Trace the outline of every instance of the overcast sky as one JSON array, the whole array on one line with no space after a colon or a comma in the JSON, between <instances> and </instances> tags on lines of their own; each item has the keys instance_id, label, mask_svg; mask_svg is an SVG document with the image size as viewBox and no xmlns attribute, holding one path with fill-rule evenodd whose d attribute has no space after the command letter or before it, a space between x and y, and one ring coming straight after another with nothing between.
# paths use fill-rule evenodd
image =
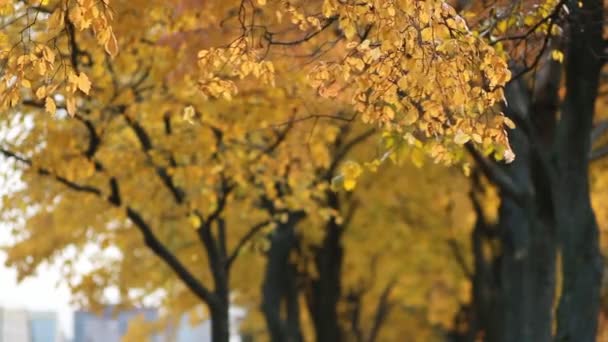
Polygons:
<instances>
[{"instance_id":1,"label":"overcast sky","mask_svg":"<svg viewBox=\"0 0 608 342\"><path fill-rule=\"evenodd\" d=\"M57 286L60 274L58 270L51 267L41 267L36 275L27 279L20 284L16 283L16 272L4 266L6 255L0 251L0 306L12 308L53 311L58 313L62 332L68 337L72 337L72 313L69 303L70 296L67 286L63 285ZM5 158L0 157L0 196L18 186L18 175L10 169L9 164ZM10 228L0 221L0 246L11 243ZM13 132L0 128L0 139L13 141L14 137Z\"/></svg>"}]
</instances>

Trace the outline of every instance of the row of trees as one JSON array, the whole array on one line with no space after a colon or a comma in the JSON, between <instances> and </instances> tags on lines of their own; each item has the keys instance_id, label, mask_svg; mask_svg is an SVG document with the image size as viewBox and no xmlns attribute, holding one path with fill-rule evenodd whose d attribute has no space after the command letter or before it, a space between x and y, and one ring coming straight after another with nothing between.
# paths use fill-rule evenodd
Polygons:
<instances>
[{"instance_id":1,"label":"row of trees","mask_svg":"<svg viewBox=\"0 0 608 342\"><path fill-rule=\"evenodd\" d=\"M607 126L595 113L604 108L598 100L604 58L603 5L600 1L568 2L460 2L453 7L439 1L236 1L210 2L120 1L53 0L2 3L0 107L12 113L3 117L2 155L21 180L3 200L3 219L14 227L15 243L7 249L9 263L25 278L44 262L61 263L77 304L96 308L104 303L104 289L119 289L121 305L139 305L155 297L171 319L205 305L212 320L213 341L228 341L229 305L244 305L250 313L244 331L276 341L316 340L321 341L431 340L544 341L594 341L597 337L603 267L598 228L590 197L589 164L606 153L602 144ZM68 250L80 252L92 244L101 249L89 273L78 272ZM102 253L117 247L120 257ZM595 168L601 185L602 161ZM595 208L603 214L601 200Z\"/></svg>"}]
</instances>

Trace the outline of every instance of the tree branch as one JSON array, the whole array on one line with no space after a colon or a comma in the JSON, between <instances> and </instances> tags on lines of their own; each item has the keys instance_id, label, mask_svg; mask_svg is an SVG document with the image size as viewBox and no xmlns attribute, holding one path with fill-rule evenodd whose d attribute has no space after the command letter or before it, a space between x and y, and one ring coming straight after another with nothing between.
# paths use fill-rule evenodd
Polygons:
<instances>
[{"instance_id":1,"label":"tree branch","mask_svg":"<svg viewBox=\"0 0 608 342\"><path fill-rule=\"evenodd\" d=\"M473 272L467 264L461 249L456 240L450 237L447 242L454 256L456 261L461 268L466 278L471 280L473 277Z\"/></svg>"},{"instance_id":2,"label":"tree branch","mask_svg":"<svg viewBox=\"0 0 608 342\"><path fill-rule=\"evenodd\" d=\"M139 213L130 207L126 207L126 212L127 216L141 232L144 237L144 240L147 246L171 268L195 295L210 305L214 304L216 300L215 296L192 275L185 267L158 239L152 231L147 223L143 219Z\"/></svg>"},{"instance_id":3,"label":"tree branch","mask_svg":"<svg viewBox=\"0 0 608 342\"><path fill-rule=\"evenodd\" d=\"M374 129L369 129L346 143L342 146L340 148L335 155L331 164L328 169L327 176L331 179L334 175L335 170L339 164L352 148L359 144L363 142L373 135L377 131Z\"/></svg>"},{"instance_id":4,"label":"tree branch","mask_svg":"<svg viewBox=\"0 0 608 342\"><path fill-rule=\"evenodd\" d=\"M141 146L142 150L147 157L152 162L149 152L153 147L151 139L145 129L137 122L126 115L123 110L121 112L127 123L136 135ZM174 198L176 203L180 204L183 203L185 195L183 190L178 187L173 181L172 177L170 176L165 168L156 165L152 163L158 176L162 182L170 192Z\"/></svg>"},{"instance_id":5,"label":"tree branch","mask_svg":"<svg viewBox=\"0 0 608 342\"><path fill-rule=\"evenodd\" d=\"M39 167L37 168L33 166L31 160L20 156L13 152L7 150L3 148L0 148L0 153L9 158L12 158L29 166L33 168L39 175L48 176L53 178L60 183L66 186L75 191L84 192L100 196L103 194L99 189L89 185L82 185L75 182L71 181L66 178L53 173L48 169Z\"/></svg>"},{"instance_id":6,"label":"tree branch","mask_svg":"<svg viewBox=\"0 0 608 342\"><path fill-rule=\"evenodd\" d=\"M241 250L246 244L252 238L261 230L272 221L266 220L253 225L249 230L239 241L228 258L227 257L226 268L228 271L240 253Z\"/></svg>"},{"instance_id":7,"label":"tree branch","mask_svg":"<svg viewBox=\"0 0 608 342\"><path fill-rule=\"evenodd\" d=\"M171 268L198 297L210 305L215 303L216 299L211 292L198 281L164 245L157 238L138 212L127 205L126 210L127 217L138 228L144 237L145 242L147 246ZM20 156L13 152L1 148L0 153L7 157L12 158L29 166L35 170L42 176L48 176L53 178L70 189L79 192L89 193L102 198L103 193L100 189L87 185L82 185L55 174L44 168L37 168L33 166L31 160ZM120 198L119 185L115 178L111 178L110 182L111 188L111 195L104 200L116 207L120 207L121 202Z\"/></svg>"},{"instance_id":8,"label":"tree branch","mask_svg":"<svg viewBox=\"0 0 608 342\"><path fill-rule=\"evenodd\" d=\"M392 307L392 305L389 299L390 294L396 283L396 279L392 279L387 285L384 289L379 299L377 306L373 324L368 340L370 342L374 342L376 339L382 326Z\"/></svg>"},{"instance_id":9,"label":"tree branch","mask_svg":"<svg viewBox=\"0 0 608 342\"><path fill-rule=\"evenodd\" d=\"M509 175L502 170L495 164L490 161L485 157L471 144L467 142L466 148L478 165L480 169L488 179L489 179L508 195L521 204L525 204L528 194L517 186Z\"/></svg>"}]
</instances>

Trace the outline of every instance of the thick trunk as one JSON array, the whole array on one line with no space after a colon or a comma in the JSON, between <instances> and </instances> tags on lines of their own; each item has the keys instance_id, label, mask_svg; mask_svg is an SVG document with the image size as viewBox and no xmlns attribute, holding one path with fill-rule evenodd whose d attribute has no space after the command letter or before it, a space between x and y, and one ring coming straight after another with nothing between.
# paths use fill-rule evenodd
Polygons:
<instances>
[{"instance_id":1,"label":"thick trunk","mask_svg":"<svg viewBox=\"0 0 608 342\"><path fill-rule=\"evenodd\" d=\"M294 264L288 263L287 268L287 276L285 286L285 292L286 324L288 341L302 341L302 336L300 324L300 310L298 284L298 272L296 267Z\"/></svg>"},{"instance_id":2,"label":"thick trunk","mask_svg":"<svg viewBox=\"0 0 608 342\"><path fill-rule=\"evenodd\" d=\"M228 342L230 338L229 323L229 311L228 302L226 302L210 308L211 318L211 326L212 342Z\"/></svg>"},{"instance_id":3,"label":"thick trunk","mask_svg":"<svg viewBox=\"0 0 608 342\"><path fill-rule=\"evenodd\" d=\"M531 144L539 142L530 142L522 128L518 128L509 132L511 145L517 157L514 162L501 168L524 196L515 199L508 191L502 191L498 225L501 236L502 253L499 263L492 266L500 268L495 277L498 295L488 302L488 298L477 298L483 308L479 322L487 341L518 342L536 342L551 341L552 331L552 309L555 285L555 268L556 246L550 184L547 180L542 162ZM506 94L509 105L506 112L511 117L530 120L530 110L529 93L522 81L514 81L507 86ZM491 316L487 311L491 307Z\"/></svg>"},{"instance_id":4,"label":"thick trunk","mask_svg":"<svg viewBox=\"0 0 608 342\"><path fill-rule=\"evenodd\" d=\"M262 291L263 295L262 304L262 309L272 341L277 342L298 342L302 340L299 321L297 293L295 285L295 271L289 263L289 255L296 242L295 226L302 216L297 214L290 214L287 222L278 225L270 237L271 243L267 258L266 271ZM282 315L281 307L285 302L286 315Z\"/></svg>"},{"instance_id":5,"label":"thick trunk","mask_svg":"<svg viewBox=\"0 0 608 342\"><path fill-rule=\"evenodd\" d=\"M603 6L600 0L592 0L580 3L574 2L568 6L572 11L569 30L570 34L566 68L566 95L557 132L557 173L555 199L559 238L561 242L563 282L557 317L558 328L557 333L557 341L595 341L596 337L601 277L601 258L598 241L598 229L590 201L588 179L588 156L590 149L590 137L601 66L600 56L603 52L602 26L595 24L603 21Z\"/></svg>"},{"instance_id":6,"label":"thick trunk","mask_svg":"<svg viewBox=\"0 0 608 342\"><path fill-rule=\"evenodd\" d=\"M313 296L311 306L314 323L316 337L316 341L323 342L333 342L341 340L340 328L338 322L337 306L340 298L341 278L341 269L343 252L340 240L341 236L341 227L332 219L327 226L326 234L321 247L316 251L315 260L318 273L318 278L313 281Z\"/></svg>"}]
</instances>

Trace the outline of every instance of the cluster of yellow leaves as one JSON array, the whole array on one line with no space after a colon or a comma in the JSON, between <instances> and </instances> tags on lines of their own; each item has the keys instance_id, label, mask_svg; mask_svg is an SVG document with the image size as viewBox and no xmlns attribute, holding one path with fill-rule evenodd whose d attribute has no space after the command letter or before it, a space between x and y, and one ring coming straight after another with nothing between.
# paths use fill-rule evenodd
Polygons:
<instances>
[{"instance_id":1,"label":"cluster of yellow leaves","mask_svg":"<svg viewBox=\"0 0 608 342\"><path fill-rule=\"evenodd\" d=\"M211 284L205 254L193 227L218 207L224 181L234 186L222 215L226 220L228 248L236 245L251 223L260 220L285 221L285 213L270 213L260 208L261 199L268 200L276 210L305 210L311 223L303 226L301 237L310 242L323 238L323 225L332 218L341 223L340 212L326 206L328 172L340 151L335 150L336 141L341 139L343 121L297 120L302 117L326 113L350 119L353 107L366 122L385 129L381 157L367 165L375 170L384 159L401 160L405 154L419 167L427 155L446 164L459 160L461 145L471 140L501 158L509 151L502 126L505 120L493 106L502 100L501 87L509 76L503 61L481 40L473 37L452 10L438 2L390 1L256 1L275 21L262 30L258 16L243 37L234 40L240 1L204 2L192 0L174 1L113 1L117 15L110 29L107 2L71 1L69 9L58 7L45 22L57 29L48 38L57 37L58 46L44 43L36 58L29 57L23 72L38 100L44 101L50 113L64 106L71 115L81 107L80 120L58 120L35 115L33 128L23 142L11 147L19 154L32 157L34 165L75 183L100 188L104 198L70 191L51 178L31 172L22 177L28 187L5 198L20 209L14 219L21 233L9 259L23 275L33 272L36 266L72 246L82 247L91 242L120 249L121 261L105 264L80 279L67 278L83 306L103 300L101 288L115 286L121 290L121 300L139 302L160 289L171 295L162 299L177 315L201 304L145 246L139 233L124 217L124 210L110 207L103 199L110 196L109 180L119 182L122 202L141 212L159 238L204 284ZM390 200L381 210L370 206L369 212L349 240L349 267L369 263L376 251L395 253L408 252L407 246L418 243L420 252L437 239L421 244L419 235L373 240L368 234L372 224L392 233L404 230L393 223L400 217L402 198L386 197L383 189L397 184L390 178L386 184L372 187L377 192L369 197ZM241 253L260 256L238 259L231 281L239 303L251 304L259 300L259 282L264 259L254 251L268 247L264 229ZM384 256L386 275L398 275L405 289L423 288L401 276L406 270L424 272L433 252L426 259L406 265L390 262L392 256ZM352 191L363 168L352 160L336 165L343 187ZM79 47L78 68L65 65L70 51L66 21L73 23ZM424 308L427 296L442 298L425 290L413 297L406 292L394 294L405 303ZM433 321L445 322L455 309L452 301L448 311L434 301ZM90 159L84 156L91 142L87 124L92 125L101 142ZM161 179L170 179L184 194L185 201L178 204ZM312 45L287 44L281 52L269 40L305 40ZM145 147L135 126L149 134L150 146ZM115 31L123 52L112 60L102 53L116 55ZM458 281L439 279L450 290L439 294L452 293ZM95 88L95 100L83 101L77 96L88 93ZM316 54L317 47L335 44L334 50ZM417 221L429 205L411 211ZM396 171L407 189L412 178ZM189 81L194 74L203 97ZM369 276L369 267L361 267L358 276ZM345 282L354 288L359 279L354 276ZM38 69L46 70L35 78L26 75ZM193 50L191 65L181 58ZM15 32L3 38L12 47ZM312 62L291 55L313 55ZM33 215L26 211L34 207L42 209ZM98 171L92 159L105 167ZM215 29L226 19L223 31ZM429 226L444 227L434 220ZM435 274L443 264L432 266ZM52 96L60 88L62 96ZM440 215L429 214L431 221ZM475 64L482 69L472 72ZM47 6L59 5L51 0Z\"/></svg>"},{"instance_id":2,"label":"cluster of yellow leaves","mask_svg":"<svg viewBox=\"0 0 608 342\"><path fill-rule=\"evenodd\" d=\"M463 18L458 15L452 7L441 1L346 1L326 0L308 3L293 1L262 1L254 13L273 13L266 16L259 14L261 19L267 22L264 27L247 26L248 19L255 24L256 14L241 18L242 36L225 48L203 49L199 54L199 87L205 97L233 98L238 91L235 81L251 75L262 79L261 86L279 84L286 87L295 66L308 73L308 82L317 92L319 96L353 108L363 122L395 135L395 139L414 147L414 157L418 166L427 155L436 162L448 165L461 163L464 155L463 145L470 142L486 154L509 161L514 157L507 140L505 126L513 127L513 123L504 117L500 108L504 100L503 87L511 76L503 55L498 53L482 39L469 30ZM297 58L289 59L287 53L273 53L276 32L291 32L295 29L306 33L304 38L294 38L293 42L284 39L280 44L300 55L315 55L318 47L313 44L309 48L305 43L317 36L323 36L324 30L333 24L342 32L335 38L341 48L302 64ZM337 178L348 188L354 185L352 177ZM385 159L396 151L387 149L377 161ZM287 24L282 17L291 18Z\"/></svg>"},{"instance_id":3,"label":"cluster of yellow leaves","mask_svg":"<svg viewBox=\"0 0 608 342\"><path fill-rule=\"evenodd\" d=\"M337 191L342 187L348 191L352 191L355 187L357 183L357 179L359 178L363 171L361 167L357 162L353 161L347 161L341 165L340 175L333 178L331 186L332 190Z\"/></svg>"},{"instance_id":4,"label":"cluster of yellow leaves","mask_svg":"<svg viewBox=\"0 0 608 342\"><path fill-rule=\"evenodd\" d=\"M275 82L274 77L274 67L271 61L263 61L260 56L262 52L247 48L251 42L244 38L237 40L227 48L213 48L206 50L201 50L198 54L198 64L201 74L199 80L199 88L204 96L213 98L222 97L229 100L237 93L237 88L233 79L243 79L248 76L251 75L261 80L265 85L274 86Z\"/></svg>"},{"instance_id":5,"label":"cluster of yellow leaves","mask_svg":"<svg viewBox=\"0 0 608 342\"><path fill-rule=\"evenodd\" d=\"M339 15L341 28L349 42L346 46L350 49L341 61L319 63L310 75L312 85L318 89L321 96L351 98L363 121L376 124L388 131L415 137L425 145L425 152L437 162L452 164L459 161L457 152L465 142L472 141L485 150L510 152L504 128L505 118L497 107L504 99L502 87L510 79L510 73L504 60L497 55L491 47L468 31L464 20L457 15L451 7L440 1L372 1L354 4L325 1L326 15ZM504 153L496 153L499 159L505 158ZM358 35L367 27L363 37Z\"/></svg>"},{"instance_id":6,"label":"cluster of yellow leaves","mask_svg":"<svg viewBox=\"0 0 608 342\"><path fill-rule=\"evenodd\" d=\"M77 33L91 30L98 44L102 46L109 55L114 56L118 53L118 44L111 27L112 11L108 0L98 1L87 0L67 1L49 1L22 3L24 2L3 1L0 19L4 24L4 32L0 32L0 109L4 110L16 106L31 91L37 100L43 101L48 113L54 114L57 108L56 95L61 94L60 99L65 102L65 108L70 115L76 114L76 100L75 93L78 89L87 95L91 87L87 74L77 71L73 63L78 61L81 53Z\"/></svg>"},{"instance_id":7,"label":"cluster of yellow leaves","mask_svg":"<svg viewBox=\"0 0 608 342\"><path fill-rule=\"evenodd\" d=\"M507 33L511 35L519 29L534 30L529 33L538 33L556 35L561 33L561 29L553 23L555 18L549 18L553 13L560 10L563 3L558 0L545 0L538 2L520 2L515 4L509 3L501 3L496 9L495 18L487 18L485 25L493 25L495 35L499 37ZM470 11L467 15L471 16L476 15Z\"/></svg>"}]
</instances>

